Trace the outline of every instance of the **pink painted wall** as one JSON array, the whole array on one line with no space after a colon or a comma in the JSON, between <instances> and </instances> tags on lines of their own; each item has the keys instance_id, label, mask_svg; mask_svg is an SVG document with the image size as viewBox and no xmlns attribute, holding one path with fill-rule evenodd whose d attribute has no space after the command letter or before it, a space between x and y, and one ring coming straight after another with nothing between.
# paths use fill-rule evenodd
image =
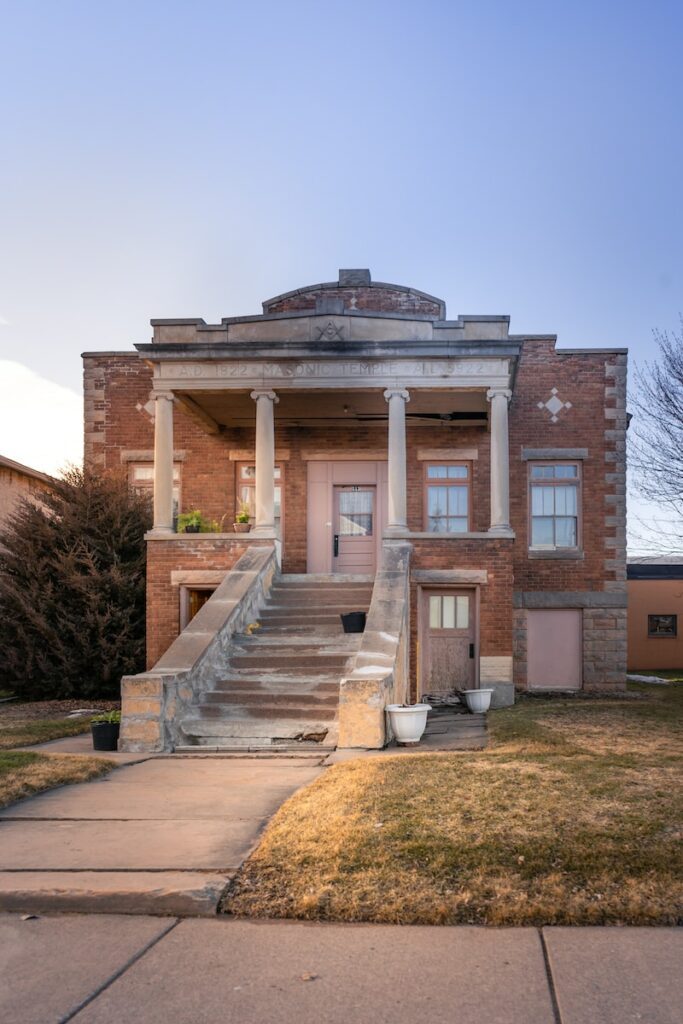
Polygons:
<instances>
[{"instance_id":1,"label":"pink painted wall","mask_svg":"<svg viewBox=\"0 0 683 1024\"><path fill-rule=\"evenodd\" d=\"M582 612L577 609L528 610L527 615L528 662L528 687L536 689L580 689L582 684Z\"/></svg>"}]
</instances>

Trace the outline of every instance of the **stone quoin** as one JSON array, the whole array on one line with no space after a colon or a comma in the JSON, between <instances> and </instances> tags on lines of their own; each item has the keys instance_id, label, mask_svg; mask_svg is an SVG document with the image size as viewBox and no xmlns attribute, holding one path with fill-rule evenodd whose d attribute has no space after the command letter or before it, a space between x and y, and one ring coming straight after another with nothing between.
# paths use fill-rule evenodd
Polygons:
<instances>
[{"instance_id":1,"label":"stone quoin","mask_svg":"<svg viewBox=\"0 0 683 1024\"><path fill-rule=\"evenodd\" d=\"M413 288L372 281L369 270L341 270L337 281L300 288L265 302L261 314L226 318L214 325L199 319L152 320L153 339L129 352L84 353L86 463L96 468L127 471L132 486L150 491L155 522L147 537L147 672L123 680L122 748L130 750L168 750L188 748L381 747L389 740L384 706L485 685L493 688L495 705L511 704L516 690L612 690L625 686L626 648L625 456L627 351L621 348L561 349L553 335L511 335L507 315L447 317L444 301ZM181 513L200 508L207 533L177 532ZM353 610L368 614L364 633L342 633L340 615ZM250 532L233 531L234 515L246 506L250 514Z\"/></svg>"}]
</instances>

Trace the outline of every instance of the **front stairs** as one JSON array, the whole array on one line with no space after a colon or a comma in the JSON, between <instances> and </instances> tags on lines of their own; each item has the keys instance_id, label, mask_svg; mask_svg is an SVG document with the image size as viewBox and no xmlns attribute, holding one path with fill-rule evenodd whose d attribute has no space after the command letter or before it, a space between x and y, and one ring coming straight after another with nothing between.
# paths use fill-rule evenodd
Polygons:
<instances>
[{"instance_id":1,"label":"front stairs","mask_svg":"<svg viewBox=\"0 0 683 1024\"><path fill-rule=\"evenodd\" d=\"M340 616L345 611L368 611L372 593L373 577L353 575L288 575L277 576L257 622L233 637L227 657L224 676L191 709L181 728L186 742L176 746L176 752L203 750L328 750L336 748L338 732L339 686L360 644L362 634L344 634Z\"/></svg>"}]
</instances>

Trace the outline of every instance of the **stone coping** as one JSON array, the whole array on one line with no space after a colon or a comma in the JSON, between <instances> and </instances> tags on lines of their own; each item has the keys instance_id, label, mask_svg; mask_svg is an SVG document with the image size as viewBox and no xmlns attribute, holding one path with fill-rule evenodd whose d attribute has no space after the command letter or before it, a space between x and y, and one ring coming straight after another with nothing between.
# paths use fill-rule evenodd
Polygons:
<instances>
[{"instance_id":1,"label":"stone coping","mask_svg":"<svg viewBox=\"0 0 683 1024\"><path fill-rule=\"evenodd\" d=\"M145 541L176 541L184 543L202 543L217 540L242 544L267 543L278 539L274 531L268 534L244 533L225 533L211 532L194 534L180 533L163 533L152 530L146 533L144 537Z\"/></svg>"}]
</instances>

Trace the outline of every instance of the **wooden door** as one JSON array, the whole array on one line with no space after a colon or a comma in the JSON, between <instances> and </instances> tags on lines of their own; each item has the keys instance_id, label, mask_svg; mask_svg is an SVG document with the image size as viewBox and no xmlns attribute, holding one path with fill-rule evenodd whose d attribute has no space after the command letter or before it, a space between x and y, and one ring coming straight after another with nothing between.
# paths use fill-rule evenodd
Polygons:
<instances>
[{"instance_id":1,"label":"wooden door","mask_svg":"<svg viewBox=\"0 0 683 1024\"><path fill-rule=\"evenodd\" d=\"M420 639L422 651L422 665L421 690L424 695L445 696L459 690L474 688L475 682L475 646L476 638L475 619L476 611L474 590L423 590L420 614Z\"/></svg>"},{"instance_id":2,"label":"wooden door","mask_svg":"<svg viewBox=\"0 0 683 1024\"><path fill-rule=\"evenodd\" d=\"M333 553L332 566L333 572L348 573L370 574L375 572L376 530L376 487L367 485L335 486L334 492Z\"/></svg>"}]
</instances>

